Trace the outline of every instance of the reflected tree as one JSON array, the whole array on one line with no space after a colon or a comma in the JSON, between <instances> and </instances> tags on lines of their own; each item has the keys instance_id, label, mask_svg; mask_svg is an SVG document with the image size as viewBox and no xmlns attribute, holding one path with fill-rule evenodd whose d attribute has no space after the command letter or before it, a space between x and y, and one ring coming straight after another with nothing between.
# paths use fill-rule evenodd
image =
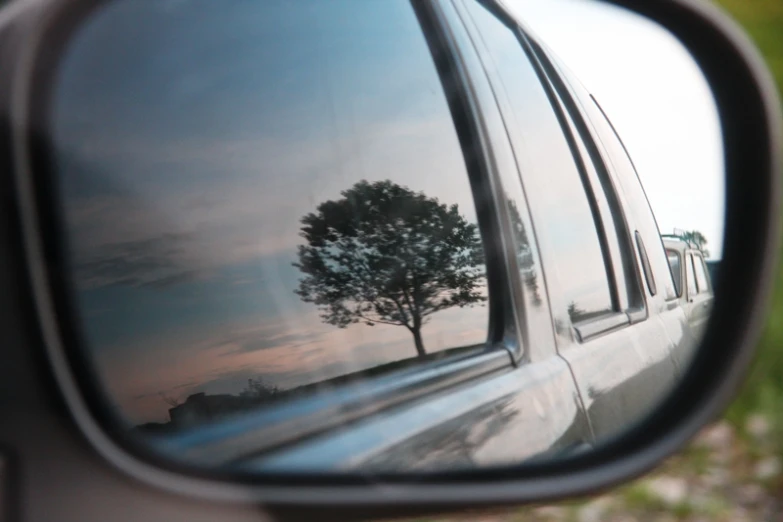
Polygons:
<instances>
[{"instance_id":1,"label":"reflected tree","mask_svg":"<svg viewBox=\"0 0 783 522\"><path fill-rule=\"evenodd\" d=\"M572 322L578 322L584 318L585 318L586 314L585 310L584 310L577 305L577 303L572 301L569 304L567 308L567 312Z\"/></svg>"},{"instance_id":2,"label":"reflected tree","mask_svg":"<svg viewBox=\"0 0 783 522\"><path fill-rule=\"evenodd\" d=\"M706 238L700 231L696 230L687 231L682 234L682 238L692 244L696 246L702 253L705 259L709 257L709 251L705 248L708 242Z\"/></svg>"},{"instance_id":3,"label":"reflected tree","mask_svg":"<svg viewBox=\"0 0 783 522\"><path fill-rule=\"evenodd\" d=\"M516 203L512 199L507 199L507 206L509 213L516 250L517 260L523 279L525 285L532 294L532 301L536 306L540 306L542 302L539 290L538 280L532 251L524 225Z\"/></svg>"},{"instance_id":4,"label":"reflected tree","mask_svg":"<svg viewBox=\"0 0 783 522\"><path fill-rule=\"evenodd\" d=\"M568 303L567 312L572 323L594 319L611 312L610 308L600 309L586 310L582 308L574 301Z\"/></svg>"},{"instance_id":5,"label":"reflected tree","mask_svg":"<svg viewBox=\"0 0 783 522\"><path fill-rule=\"evenodd\" d=\"M249 378L246 388L238 395L243 398L254 399L265 399L274 396L280 392L279 387L265 384L260 378Z\"/></svg>"},{"instance_id":6,"label":"reflected tree","mask_svg":"<svg viewBox=\"0 0 783 522\"><path fill-rule=\"evenodd\" d=\"M146 433L173 433L181 429L187 429L214 421L221 418L253 410L273 400L281 391L277 386L268 385L260 378L249 378L245 388L237 394L209 394L203 391L192 393L184 399L172 397L163 392L159 392L159 396L164 400L169 407L169 422L149 422L136 426L134 430Z\"/></svg>"},{"instance_id":7,"label":"reflected tree","mask_svg":"<svg viewBox=\"0 0 783 522\"><path fill-rule=\"evenodd\" d=\"M158 394L161 399L171 408L175 407L179 405L183 402L180 398L171 396L163 392L159 392Z\"/></svg>"},{"instance_id":8,"label":"reflected tree","mask_svg":"<svg viewBox=\"0 0 783 522\"><path fill-rule=\"evenodd\" d=\"M303 301L317 304L324 322L343 328L355 323L370 325L385 324L403 326L411 332L419 357L426 354L420 331L431 315L446 308L471 306L486 301L483 289L485 276L484 253L477 227L462 216L456 204L448 205L387 180L371 183L363 180L341 193L342 198L321 203L315 212L302 217L300 234L307 243L298 247L298 262L294 263L304 275L296 291Z\"/></svg>"}]
</instances>

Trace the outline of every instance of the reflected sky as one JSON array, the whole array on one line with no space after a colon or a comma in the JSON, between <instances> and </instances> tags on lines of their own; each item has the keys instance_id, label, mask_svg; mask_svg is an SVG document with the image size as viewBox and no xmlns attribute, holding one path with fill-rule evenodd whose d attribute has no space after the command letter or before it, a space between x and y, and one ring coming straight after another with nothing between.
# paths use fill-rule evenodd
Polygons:
<instances>
[{"instance_id":1,"label":"reflected sky","mask_svg":"<svg viewBox=\"0 0 783 522\"><path fill-rule=\"evenodd\" d=\"M282 1L140 0L107 2L73 40L61 68L52 121L65 212L71 232L70 246L85 334L113 399L133 422L167 419L168 405L161 395L181 399L194 392L237 393L249 379L261 376L268 384L288 388L415 355L411 334L401 327L355 325L343 330L322 322L314 305L302 302L294 293L301 275L295 266L301 217L362 179L389 180L457 206L468 222L477 221L464 163L439 80L410 4L402 0L312 0ZM629 126L610 99L596 92L625 139L637 164L662 228L676 227L704 229L713 252L719 253L713 229L666 211L681 203L684 192L660 205L667 181L645 179L645 171L668 174L675 170L653 168L647 148L640 150L640 128ZM485 341L488 308L479 306L439 311L422 332L428 352ZM549 224L563 247L579 251L572 224L565 217ZM573 288L584 283L578 271L564 271L557 276ZM533 133L526 137L532 150L546 150L546 142ZM603 58L581 54L578 72ZM578 25L579 13L560 12L558 20ZM705 202L713 192L690 192L693 201ZM660 136L661 123L647 125L646 132ZM529 129L539 125L531 112Z\"/></svg>"},{"instance_id":2,"label":"reflected sky","mask_svg":"<svg viewBox=\"0 0 783 522\"><path fill-rule=\"evenodd\" d=\"M477 221L464 162L440 83L410 3L403 1L234 1L225 3L191 0L179 2L113 2L99 12L74 40L61 70L52 121L80 301L88 341L114 399L133 420L165 420L168 406L161 396L182 398L196 391L235 393L252 377L262 376L268 384L289 388L416 354L411 336L403 327L355 325L343 330L321 322L315 305L302 302L293 292L301 275L294 265L302 217L362 179L391 181L454 205L469 222ZM452 308L435 314L421 332L428 352L479 343L486 339L487 307Z\"/></svg>"}]
</instances>

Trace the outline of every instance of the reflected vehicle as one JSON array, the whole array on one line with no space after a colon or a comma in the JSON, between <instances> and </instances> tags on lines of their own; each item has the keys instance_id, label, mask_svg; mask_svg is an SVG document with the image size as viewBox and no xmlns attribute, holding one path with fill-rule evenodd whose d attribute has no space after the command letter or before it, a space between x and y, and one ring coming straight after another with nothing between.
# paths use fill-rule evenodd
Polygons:
<instances>
[{"instance_id":1,"label":"reflected vehicle","mask_svg":"<svg viewBox=\"0 0 783 522\"><path fill-rule=\"evenodd\" d=\"M685 310L691 327L697 335L704 331L714 300L714 294L712 284L713 272L717 267L714 261L712 270L705 258L710 254L696 243L682 236L664 234L663 238L666 251L678 295Z\"/></svg>"},{"instance_id":2,"label":"reflected vehicle","mask_svg":"<svg viewBox=\"0 0 783 522\"><path fill-rule=\"evenodd\" d=\"M58 69L49 121L59 202L67 232L64 244L83 364L96 372L89 393L103 395L107 418L159 455L190 465L270 472L443 470L506 465L582 452L631 427L668 395L697 347L685 301L680 300L654 214L632 160L598 101L536 37L494 3L469 0L428 2L347 0L236 2L119 2L102 6L73 38Z\"/></svg>"}]
</instances>

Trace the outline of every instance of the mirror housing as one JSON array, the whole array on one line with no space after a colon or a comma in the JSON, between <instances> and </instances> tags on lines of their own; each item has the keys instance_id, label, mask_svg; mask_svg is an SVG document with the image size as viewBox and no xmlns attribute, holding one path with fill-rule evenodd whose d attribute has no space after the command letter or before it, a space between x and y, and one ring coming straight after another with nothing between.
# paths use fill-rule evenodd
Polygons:
<instances>
[{"instance_id":1,"label":"mirror housing","mask_svg":"<svg viewBox=\"0 0 783 522\"><path fill-rule=\"evenodd\" d=\"M338 520L420 514L438 511L547 501L591 493L644 473L685 444L703 426L717 416L733 397L750 363L769 298L780 238L779 214L781 119L779 103L771 78L753 46L734 23L709 4L687 0L611 0L664 26L689 49L709 82L718 107L725 147L726 191L726 224L723 260L715 283L722 295L715 305L700 350L680 383L662 405L636 427L592 451L572 455L567 459L499 469L403 475L373 474L323 478L318 475L237 477L232 473L201 473L164 461L110 429L94 399L83 393L78 383L85 376L74 367L62 342L62 317L57 314L57 293L52 291L52 275L47 268L51 243L58 241L41 205L41 193L52 189L36 183L36 173L49 160L39 132L46 127L46 108L42 104L59 56L41 51L62 45L90 10L97 8L101 2L60 2L10 5L0 39L3 49L0 89L2 123L0 160L14 176L3 180L13 197L14 216L2 218L9 223L19 223L17 239L3 238L16 249L13 268L7 269L34 297L15 328L16 341L10 351L20 373L7 376L10 385L22 387L21 379L38 382L45 391L32 399L32 410L56 409L57 415L45 416L44 422L78 429L97 452L73 451L96 466L111 464L120 473L131 475L147 487L185 498L218 503L259 504L282 518L309 515L324 518L323 507L330 507L329 517ZM35 447L9 428L0 428L2 436L24 459ZM42 350L35 357L25 350L23 339L36 339Z\"/></svg>"}]
</instances>

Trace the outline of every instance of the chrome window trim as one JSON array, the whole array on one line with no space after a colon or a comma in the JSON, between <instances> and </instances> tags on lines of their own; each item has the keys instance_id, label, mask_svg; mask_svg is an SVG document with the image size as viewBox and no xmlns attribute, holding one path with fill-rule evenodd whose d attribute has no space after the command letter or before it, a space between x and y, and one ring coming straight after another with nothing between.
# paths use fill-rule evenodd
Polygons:
<instances>
[{"instance_id":1,"label":"chrome window trim","mask_svg":"<svg viewBox=\"0 0 783 522\"><path fill-rule=\"evenodd\" d=\"M500 347L489 347L485 349L480 348L455 360L448 359L388 374L366 381L337 386L332 390L276 403L245 414L236 415L210 425L195 428L188 432L149 440L164 456L174 455L185 463L195 463L206 466L224 466L234 461L275 449L282 446L299 442L303 439L427 395L433 394L499 370L512 368L509 353Z\"/></svg>"},{"instance_id":2,"label":"chrome window trim","mask_svg":"<svg viewBox=\"0 0 783 522\"><path fill-rule=\"evenodd\" d=\"M625 312L611 312L611 315L605 315L595 319L583 322L576 323L573 327L577 334L580 342L584 343L594 338L626 326L632 324L630 315Z\"/></svg>"},{"instance_id":3,"label":"chrome window trim","mask_svg":"<svg viewBox=\"0 0 783 522\"><path fill-rule=\"evenodd\" d=\"M638 254L641 259L642 267L647 285L647 289L653 297L657 294L657 286L655 282L655 278L641 234L637 231L634 232Z\"/></svg>"}]
</instances>

